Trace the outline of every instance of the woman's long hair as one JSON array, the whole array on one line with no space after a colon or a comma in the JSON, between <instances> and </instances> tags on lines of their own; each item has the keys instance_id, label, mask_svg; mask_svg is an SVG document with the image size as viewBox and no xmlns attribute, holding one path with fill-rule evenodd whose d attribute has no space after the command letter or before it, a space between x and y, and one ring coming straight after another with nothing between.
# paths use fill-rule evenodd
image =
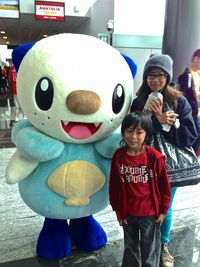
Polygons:
<instances>
[{"instance_id":1,"label":"woman's long hair","mask_svg":"<svg viewBox=\"0 0 200 267\"><path fill-rule=\"evenodd\" d=\"M163 102L167 102L168 104L171 108L175 108L177 103L177 97L181 95L182 95L182 93L168 84L163 88L162 92L163 96ZM143 110L145 104L147 100L149 94L152 92L147 83L147 82L146 78L145 78L137 93L138 101L138 106L139 110Z\"/></svg>"}]
</instances>

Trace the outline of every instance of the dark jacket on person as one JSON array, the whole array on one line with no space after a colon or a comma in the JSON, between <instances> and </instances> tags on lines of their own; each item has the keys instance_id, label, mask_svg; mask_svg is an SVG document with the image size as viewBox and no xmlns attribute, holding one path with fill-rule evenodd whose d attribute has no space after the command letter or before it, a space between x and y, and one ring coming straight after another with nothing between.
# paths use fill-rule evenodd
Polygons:
<instances>
[{"instance_id":1,"label":"dark jacket on person","mask_svg":"<svg viewBox=\"0 0 200 267\"><path fill-rule=\"evenodd\" d=\"M196 128L192 114L192 110L190 105L185 96L178 96L177 99L177 104L175 108L174 112L178 114L178 118L180 122L180 126L177 128L174 126L172 126L169 132L164 131L162 130L162 126L154 115L152 115L152 118L154 131L162 131L162 133L169 142L183 147L185 146L189 147L193 144L197 137L197 132ZM138 106L138 102L137 98L135 98L132 103L131 108L131 112L133 112L139 110Z\"/></svg>"},{"instance_id":2,"label":"dark jacket on person","mask_svg":"<svg viewBox=\"0 0 200 267\"><path fill-rule=\"evenodd\" d=\"M196 97L195 99L194 90L194 81L191 73L189 69L190 68L186 68L183 74L181 74L178 78L179 90L182 91L190 104L192 108L192 113L194 118L196 118L198 113L198 105Z\"/></svg>"}]
</instances>

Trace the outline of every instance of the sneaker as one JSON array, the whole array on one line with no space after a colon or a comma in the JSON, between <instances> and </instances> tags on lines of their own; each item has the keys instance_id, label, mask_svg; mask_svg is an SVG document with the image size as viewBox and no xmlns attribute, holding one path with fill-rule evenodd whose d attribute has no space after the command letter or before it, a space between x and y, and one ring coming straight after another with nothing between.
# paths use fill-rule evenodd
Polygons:
<instances>
[{"instance_id":1,"label":"sneaker","mask_svg":"<svg viewBox=\"0 0 200 267\"><path fill-rule=\"evenodd\" d=\"M162 244L161 249L161 266L164 267L173 267L174 265L174 259L170 254L168 248L168 244L166 243L167 244Z\"/></svg>"}]
</instances>

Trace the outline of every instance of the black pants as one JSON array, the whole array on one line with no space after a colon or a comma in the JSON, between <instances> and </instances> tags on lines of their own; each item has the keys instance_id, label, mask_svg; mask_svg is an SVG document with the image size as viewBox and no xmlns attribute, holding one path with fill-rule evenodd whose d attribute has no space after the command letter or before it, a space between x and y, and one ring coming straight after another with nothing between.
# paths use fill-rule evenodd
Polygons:
<instances>
[{"instance_id":1,"label":"black pants","mask_svg":"<svg viewBox=\"0 0 200 267\"><path fill-rule=\"evenodd\" d=\"M127 224L123 224L124 236L124 252L122 264L122 267L159 267L160 259L160 225L155 223L155 216L143 217L127 216L126 221L127 219Z\"/></svg>"}]
</instances>

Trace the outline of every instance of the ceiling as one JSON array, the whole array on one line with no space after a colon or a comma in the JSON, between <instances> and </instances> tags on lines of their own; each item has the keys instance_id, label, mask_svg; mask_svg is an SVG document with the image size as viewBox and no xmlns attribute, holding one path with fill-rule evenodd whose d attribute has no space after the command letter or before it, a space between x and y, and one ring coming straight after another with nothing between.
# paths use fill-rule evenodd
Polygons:
<instances>
[{"instance_id":1,"label":"ceiling","mask_svg":"<svg viewBox=\"0 0 200 267\"><path fill-rule=\"evenodd\" d=\"M16 46L22 44L22 43L33 42L37 41L43 38L43 34L51 35L60 33L69 32L75 32L78 27L87 20L90 18L85 16L84 17L76 16L65 16L65 22L47 21L41 21L35 20L35 14L26 14L20 13L20 19L0 19L0 31L5 31L5 34L0 34L0 45L6 45L6 42L9 42L8 46ZM4 39L3 36L7 36L7 39Z\"/></svg>"}]
</instances>

